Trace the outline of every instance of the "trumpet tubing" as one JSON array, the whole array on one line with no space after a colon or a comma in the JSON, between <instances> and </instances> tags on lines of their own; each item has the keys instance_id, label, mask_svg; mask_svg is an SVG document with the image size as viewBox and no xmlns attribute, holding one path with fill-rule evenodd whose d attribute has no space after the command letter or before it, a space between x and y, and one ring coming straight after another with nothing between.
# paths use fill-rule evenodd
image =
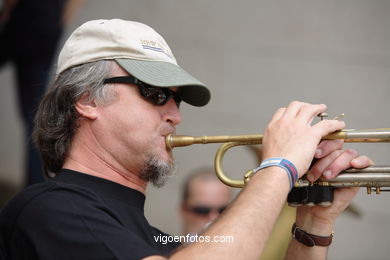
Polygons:
<instances>
[{"instance_id":1,"label":"trumpet tubing","mask_svg":"<svg viewBox=\"0 0 390 260\"><path fill-rule=\"evenodd\" d=\"M390 187L390 166L373 166L362 169L350 169L342 172L335 178L331 180L319 180L314 183L310 183L307 179L300 179L295 183L294 187L307 187L315 185L323 186L342 187L367 187L367 193L370 194L374 191L378 194L382 191L390 191L388 190L384 190L385 187Z\"/></svg>"},{"instance_id":2,"label":"trumpet tubing","mask_svg":"<svg viewBox=\"0 0 390 260\"><path fill-rule=\"evenodd\" d=\"M166 138L166 146L169 149L197 144L222 143L215 156L214 164L216 173L219 179L225 184L232 187L243 188L248 180L246 177L242 180L237 180L231 179L223 172L223 158L226 151L235 146L259 144L262 144L263 135L257 134L252 135L232 135L210 136L198 136L198 137L182 135L168 135ZM339 174L335 179L324 181L320 180L314 183L311 183L304 179L300 179L296 182L295 187L305 187L313 185L341 187L367 187L368 194L374 189L378 194L385 187L390 187L390 166L373 166L362 169L350 169ZM349 143L375 143L390 142L390 128L383 128L379 129L355 130L343 130L328 135L322 138L322 140L330 140L341 139ZM252 171L248 171L245 176L250 176Z\"/></svg>"},{"instance_id":3,"label":"trumpet tubing","mask_svg":"<svg viewBox=\"0 0 390 260\"><path fill-rule=\"evenodd\" d=\"M251 144L262 144L263 135L259 134L251 134L249 135L231 135L209 136L202 136L174 135L168 135L166 138L166 144L168 148L187 146L195 144L225 143L230 142L241 142ZM369 142L373 143L380 142L390 142L390 128L384 128L380 129L354 130L345 130L336 132L323 137L323 140L330 140L341 139L345 141L350 143L359 142Z\"/></svg>"}]
</instances>

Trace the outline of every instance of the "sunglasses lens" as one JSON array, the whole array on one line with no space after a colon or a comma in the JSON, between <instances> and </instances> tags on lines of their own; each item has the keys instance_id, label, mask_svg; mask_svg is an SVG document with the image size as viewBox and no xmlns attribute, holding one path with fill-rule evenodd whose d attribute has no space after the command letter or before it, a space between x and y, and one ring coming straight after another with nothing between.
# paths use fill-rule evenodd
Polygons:
<instances>
[{"instance_id":1,"label":"sunglasses lens","mask_svg":"<svg viewBox=\"0 0 390 260\"><path fill-rule=\"evenodd\" d=\"M142 92L143 96L153 103L157 105L162 105L166 103L169 98L170 97L166 95L161 88L158 88L144 87Z\"/></svg>"},{"instance_id":2,"label":"sunglasses lens","mask_svg":"<svg viewBox=\"0 0 390 260\"><path fill-rule=\"evenodd\" d=\"M118 77L108 78L104 80L104 84L111 83L117 83L132 84L136 85L139 89L142 96L146 99L152 103L156 105L162 105L166 104L169 99L173 97L176 104L179 109L180 103L182 100L179 94L173 91L168 88L163 88L151 86L143 82L138 79L131 76L124 76L122 77Z\"/></svg>"},{"instance_id":3,"label":"sunglasses lens","mask_svg":"<svg viewBox=\"0 0 390 260\"><path fill-rule=\"evenodd\" d=\"M211 209L207 207L193 207L192 210L192 212L196 213L194 214L203 215L207 215L209 214Z\"/></svg>"},{"instance_id":4,"label":"sunglasses lens","mask_svg":"<svg viewBox=\"0 0 390 260\"><path fill-rule=\"evenodd\" d=\"M218 208L213 208L202 206L194 206L196 207L191 207L190 210L194 213L200 215L205 215L203 216L209 215L211 211L218 212L220 214L225 210L227 206L225 206Z\"/></svg>"},{"instance_id":5,"label":"sunglasses lens","mask_svg":"<svg viewBox=\"0 0 390 260\"><path fill-rule=\"evenodd\" d=\"M162 105L166 104L171 97L173 97L175 101L177 107L179 107L182 100L181 100L180 96L173 91L169 89L165 88L153 87L148 87L142 86L141 91L142 95L154 104L158 105Z\"/></svg>"},{"instance_id":6,"label":"sunglasses lens","mask_svg":"<svg viewBox=\"0 0 390 260\"><path fill-rule=\"evenodd\" d=\"M180 96L176 94L173 94L174 99L177 107L179 108L180 106L180 104L182 100Z\"/></svg>"}]
</instances>

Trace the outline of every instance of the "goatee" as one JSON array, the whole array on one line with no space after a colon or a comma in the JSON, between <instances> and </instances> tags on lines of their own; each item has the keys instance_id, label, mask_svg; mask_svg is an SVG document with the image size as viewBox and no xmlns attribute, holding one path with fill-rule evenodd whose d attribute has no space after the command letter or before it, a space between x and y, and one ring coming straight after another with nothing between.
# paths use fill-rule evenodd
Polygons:
<instances>
[{"instance_id":1,"label":"goatee","mask_svg":"<svg viewBox=\"0 0 390 260\"><path fill-rule=\"evenodd\" d=\"M154 186L159 188L165 185L169 178L173 175L174 169L174 165L172 161L167 162L162 160L155 156L152 156L145 160L144 167L140 175L141 179L142 179L153 184Z\"/></svg>"}]
</instances>

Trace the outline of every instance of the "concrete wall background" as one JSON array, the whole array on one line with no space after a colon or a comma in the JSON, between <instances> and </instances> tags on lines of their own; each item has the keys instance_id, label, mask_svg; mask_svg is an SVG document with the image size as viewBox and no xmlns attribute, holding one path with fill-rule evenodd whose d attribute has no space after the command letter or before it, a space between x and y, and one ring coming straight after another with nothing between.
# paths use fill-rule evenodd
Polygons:
<instances>
[{"instance_id":1,"label":"concrete wall background","mask_svg":"<svg viewBox=\"0 0 390 260\"><path fill-rule=\"evenodd\" d=\"M367 128L390 127L389 107L390 82L390 1L385 0L273 1L255 1L251 0L233 1L214 0L182 1L175 0L155 1L114 0L109 2L101 0L89 0L65 33L64 38L76 27L84 21L101 18L119 18L141 21L153 27L165 37L181 66L189 71L211 87L212 99L208 106L201 108L182 105L183 121L177 133L196 135L242 134L261 133L275 110L293 100L327 104L329 114L334 116L345 112L347 128ZM329 251L329 259L388 259L389 249L386 235L390 232L389 194L367 196L363 189L358 195L353 204L363 212L361 218L356 218L346 213L341 216L336 225L336 237ZM177 173L165 188L158 190L151 187L148 191L146 211L151 223L165 231L174 234L180 234L180 225L177 213L181 183L188 172L198 166L212 164L216 145L176 149ZM21 137L21 123L17 116L12 74L13 69L10 65L0 71L2 90L0 97L0 155L0 179L18 187L22 181L23 159L23 141ZM225 167L232 176L237 176L255 165L253 158L242 148L229 154ZM385 144L347 145L357 149L373 158L377 164L389 164L389 146Z\"/></svg>"}]
</instances>

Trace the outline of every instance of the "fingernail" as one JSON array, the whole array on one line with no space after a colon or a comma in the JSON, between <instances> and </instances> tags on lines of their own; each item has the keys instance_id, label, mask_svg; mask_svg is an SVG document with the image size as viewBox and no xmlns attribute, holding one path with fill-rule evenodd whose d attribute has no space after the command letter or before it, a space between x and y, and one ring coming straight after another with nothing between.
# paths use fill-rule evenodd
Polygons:
<instances>
[{"instance_id":1,"label":"fingernail","mask_svg":"<svg viewBox=\"0 0 390 260\"><path fill-rule=\"evenodd\" d=\"M329 170L326 170L323 174L326 178L330 178L332 174L333 173Z\"/></svg>"},{"instance_id":2,"label":"fingernail","mask_svg":"<svg viewBox=\"0 0 390 260\"><path fill-rule=\"evenodd\" d=\"M350 162L352 163L360 165L362 164L361 160L360 160L356 158L357 159L354 159Z\"/></svg>"},{"instance_id":3,"label":"fingernail","mask_svg":"<svg viewBox=\"0 0 390 260\"><path fill-rule=\"evenodd\" d=\"M314 179L313 175L308 173L306 176L306 178L309 182L313 182L313 177Z\"/></svg>"},{"instance_id":4,"label":"fingernail","mask_svg":"<svg viewBox=\"0 0 390 260\"><path fill-rule=\"evenodd\" d=\"M322 149L318 148L317 148L315 152L315 157L317 157L321 156L323 152Z\"/></svg>"}]
</instances>

